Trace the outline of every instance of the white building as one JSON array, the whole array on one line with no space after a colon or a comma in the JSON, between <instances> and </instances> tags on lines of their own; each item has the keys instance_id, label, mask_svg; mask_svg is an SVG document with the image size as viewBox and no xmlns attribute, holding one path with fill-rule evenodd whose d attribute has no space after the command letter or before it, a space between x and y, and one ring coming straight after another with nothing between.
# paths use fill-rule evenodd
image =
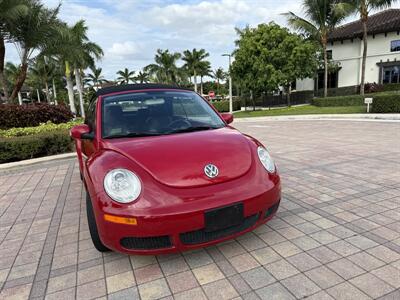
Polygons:
<instances>
[{"instance_id":1,"label":"white building","mask_svg":"<svg viewBox=\"0 0 400 300\"><path fill-rule=\"evenodd\" d=\"M366 66L365 83L378 83L382 84L393 83L400 83L400 9L389 9L370 16L367 24L368 28L368 42ZM337 72L329 74L328 83L329 88L356 86L360 84L361 80L361 72L363 48L363 37L362 25L360 21L355 21L339 27L330 35L328 49L328 54L334 62L339 63L339 68ZM296 90L315 90L322 89L324 85L323 69L318 73L318 79L313 79L297 80L296 85Z\"/></svg>"}]
</instances>

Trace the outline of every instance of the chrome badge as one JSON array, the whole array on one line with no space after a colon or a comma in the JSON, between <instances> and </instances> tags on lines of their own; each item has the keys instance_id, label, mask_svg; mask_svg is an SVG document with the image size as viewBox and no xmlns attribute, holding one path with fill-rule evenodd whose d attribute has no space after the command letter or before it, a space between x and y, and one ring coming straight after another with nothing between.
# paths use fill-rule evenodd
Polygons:
<instances>
[{"instance_id":1,"label":"chrome badge","mask_svg":"<svg viewBox=\"0 0 400 300\"><path fill-rule=\"evenodd\" d=\"M219 172L218 168L215 165L211 164L207 164L204 168L204 172L206 176L210 178L214 178L218 176Z\"/></svg>"}]
</instances>

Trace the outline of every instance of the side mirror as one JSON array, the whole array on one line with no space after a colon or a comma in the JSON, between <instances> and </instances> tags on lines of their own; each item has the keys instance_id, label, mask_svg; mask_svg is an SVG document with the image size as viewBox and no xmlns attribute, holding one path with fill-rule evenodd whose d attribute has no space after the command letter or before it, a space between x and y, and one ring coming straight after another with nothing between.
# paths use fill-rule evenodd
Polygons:
<instances>
[{"instance_id":1,"label":"side mirror","mask_svg":"<svg viewBox=\"0 0 400 300\"><path fill-rule=\"evenodd\" d=\"M221 115L224 120L227 124L229 124L233 122L234 118L233 114L229 113L222 113Z\"/></svg>"},{"instance_id":2,"label":"side mirror","mask_svg":"<svg viewBox=\"0 0 400 300\"><path fill-rule=\"evenodd\" d=\"M74 139L93 139L94 137L94 135L90 130L89 126L85 124L81 124L83 125L77 125L73 127L70 131L70 136Z\"/></svg>"}]
</instances>

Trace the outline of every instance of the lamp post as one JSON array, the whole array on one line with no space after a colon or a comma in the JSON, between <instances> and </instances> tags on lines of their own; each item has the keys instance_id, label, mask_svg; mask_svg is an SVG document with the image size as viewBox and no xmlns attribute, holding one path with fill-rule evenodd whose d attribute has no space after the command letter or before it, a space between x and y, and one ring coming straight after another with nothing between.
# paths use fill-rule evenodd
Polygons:
<instances>
[{"instance_id":1,"label":"lamp post","mask_svg":"<svg viewBox=\"0 0 400 300\"><path fill-rule=\"evenodd\" d=\"M232 113L233 113L233 109L232 92L232 83L231 68L231 54L222 54L222 56L228 56L229 60L229 112Z\"/></svg>"}]
</instances>

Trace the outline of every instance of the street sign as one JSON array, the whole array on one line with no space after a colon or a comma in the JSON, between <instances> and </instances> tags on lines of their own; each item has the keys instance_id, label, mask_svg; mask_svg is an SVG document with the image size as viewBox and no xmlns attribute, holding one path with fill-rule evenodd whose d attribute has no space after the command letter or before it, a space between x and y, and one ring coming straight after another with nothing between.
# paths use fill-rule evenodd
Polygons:
<instances>
[{"instance_id":1,"label":"street sign","mask_svg":"<svg viewBox=\"0 0 400 300\"><path fill-rule=\"evenodd\" d=\"M373 98L365 98L365 104L372 104L373 100Z\"/></svg>"},{"instance_id":2,"label":"street sign","mask_svg":"<svg viewBox=\"0 0 400 300\"><path fill-rule=\"evenodd\" d=\"M370 104L374 103L373 102L373 98L365 98L364 101L365 104L367 104L367 113L369 113L370 109Z\"/></svg>"}]
</instances>

